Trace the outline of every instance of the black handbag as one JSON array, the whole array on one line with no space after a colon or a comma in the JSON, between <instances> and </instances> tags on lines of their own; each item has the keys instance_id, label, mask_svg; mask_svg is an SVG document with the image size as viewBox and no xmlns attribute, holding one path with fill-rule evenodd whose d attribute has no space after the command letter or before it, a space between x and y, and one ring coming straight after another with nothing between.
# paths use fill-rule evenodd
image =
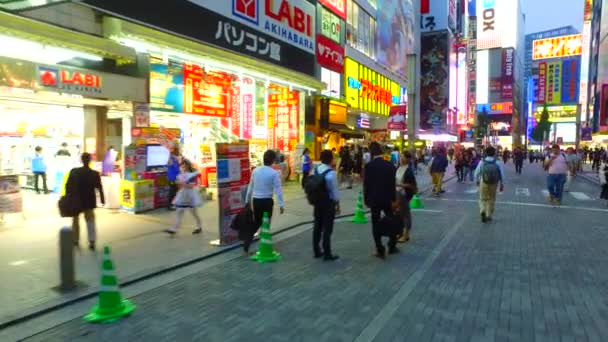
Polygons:
<instances>
[{"instance_id":1,"label":"black handbag","mask_svg":"<svg viewBox=\"0 0 608 342\"><path fill-rule=\"evenodd\" d=\"M59 199L58 204L59 212L61 217L74 217L78 215L78 210L74 205L73 203L72 196L68 194L66 194Z\"/></svg>"},{"instance_id":2,"label":"black handbag","mask_svg":"<svg viewBox=\"0 0 608 342\"><path fill-rule=\"evenodd\" d=\"M233 219L231 223L230 228L236 231L251 230L255 229L255 223L254 214L250 204L246 204L246 205Z\"/></svg>"},{"instance_id":3,"label":"black handbag","mask_svg":"<svg viewBox=\"0 0 608 342\"><path fill-rule=\"evenodd\" d=\"M404 227L403 220L399 214L393 214L391 215L387 215L381 218L379 222L380 230L382 236L397 236L402 234Z\"/></svg>"}]
</instances>

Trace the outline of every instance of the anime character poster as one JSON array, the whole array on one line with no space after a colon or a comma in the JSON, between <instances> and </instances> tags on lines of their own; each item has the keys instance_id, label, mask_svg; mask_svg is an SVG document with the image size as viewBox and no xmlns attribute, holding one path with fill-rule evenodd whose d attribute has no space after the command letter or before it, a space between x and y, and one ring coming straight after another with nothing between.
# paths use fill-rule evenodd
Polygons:
<instances>
[{"instance_id":1,"label":"anime character poster","mask_svg":"<svg viewBox=\"0 0 608 342\"><path fill-rule=\"evenodd\" d=\"M445 128L448 108L449 82L448 47L448 39L447 32L441 32L439 33L427 33L422 35L421 40L421 79L420 128L425 130Z\"/></svg>"},{"instance_id":2,"label":"anime character poster","mask_svg":"<svg viewBox=\"0 0 608 342\"><path fill-rule=\"evenodd\" d=\"M407 76L407 55L414 52L414 38L415 28L413 0L377 0L378 14L376 36L376 54L378 62L385 65L392 71L403 76Z\"/></svg>"}]
</instances>

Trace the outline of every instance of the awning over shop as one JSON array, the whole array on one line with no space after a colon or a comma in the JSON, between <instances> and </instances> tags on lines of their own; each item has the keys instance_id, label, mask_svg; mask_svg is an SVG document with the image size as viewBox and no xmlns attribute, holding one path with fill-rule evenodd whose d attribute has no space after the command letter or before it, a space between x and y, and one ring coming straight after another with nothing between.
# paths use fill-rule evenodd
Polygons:
<instances>
[{"instance_id":1,"label":"awning over shop","mask_svg":"<svg viewBox=\"0 0 608 342\"><path fill-rule=\"evenodd\" d=\"M356 131L350 128L346 125L340 124L330 124L329 126L329 130L334 131L341 134L343 138L348 139L362 139L365 137L363 132L359 130Z\"/></svg>"},{"instance_id":2,"label":"awning over shop","mask_svg":"<svg viewBox=\"0 0 608 342\"><path fill-rule=\"evenodd\" d=\"M104 17L104 35L109 38L119 40L123 38L141 41L178 51L182 51L196 56L207 57L212 60L216 60L233 65L245 70L251 70L290 82L313 89L320 90L326 89L324 83L313 77L291 70L279 67L275 65L207 44L184 38L140 25L132 23L128 21L111 17Z\"/></svg>"},{"instance_id":3,"label":"awning over shop","mask_svg":"<svg viewBox=\"0 0 608 342\"><path fill-rule=\"evenodd\" d=\"M129 47L121 45L111 40L73 31L30 19L0 11L0 34L3 34L33 41L44 44L84 52L116 60L120 64L126 64L135 62L136 58L136 54L135 50Z\"/></svg>"}]
</instances>

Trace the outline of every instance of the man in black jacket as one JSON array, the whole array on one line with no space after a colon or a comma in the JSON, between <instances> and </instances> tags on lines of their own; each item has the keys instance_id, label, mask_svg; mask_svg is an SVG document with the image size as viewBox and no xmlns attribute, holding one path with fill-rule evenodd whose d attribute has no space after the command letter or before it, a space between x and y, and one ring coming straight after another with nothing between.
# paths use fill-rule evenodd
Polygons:
<instances>
[{"instance_id":1,"label":"man in black jacket","mask_svg":"<svg viewBox=\"0 0 608 342\"><path fill-rule=\"evenodd\" d=\"M105 204L104 196L99 172L95 171L90 168L91 156L89 153L83 153L81 157L83 167L71 169L66 185L66 194L72 202L71 204L78 214L73 217L73 223L72 227L74 234L74 244L78 247L80 231L79 220L80 213L84 213L85 220L87 225L89 244L89 250L95 250L96 230L94 211L97 204L97 199L95 193L96 188L99 191L101 203Z\"/></svg>"},{"instance_id":2,"label":"man in black jacket","mask_svg":"<svg viewBox=\"0 0 608 342\"><path fill-rule=\"evenodd\" d=\"M396 170L392 163L383 159L382 150L381 145L374 141L370 146L372 161L365 166L364 179L364 200L366 205L371 209L372 223L372 232L377 251L376 256L384 260L386 250L382 243L382 228L379 224L382 212L386 216L393 216L392 204L396 197ZM389 237L389 254L393 254L399 252L396 247L397 239L396 235L392 234Z\"/></svg>"}]
</instances>

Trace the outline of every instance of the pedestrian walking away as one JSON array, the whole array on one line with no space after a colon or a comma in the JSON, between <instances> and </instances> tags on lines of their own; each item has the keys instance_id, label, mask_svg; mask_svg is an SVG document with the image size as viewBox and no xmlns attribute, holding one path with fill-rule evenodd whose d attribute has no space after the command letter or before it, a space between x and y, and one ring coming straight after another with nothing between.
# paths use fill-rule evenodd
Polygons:
<instances>
[{"instance_id":1,"label":"pedestrian walking away","mask_svg":"<svg viewBox=\"0 0 608 342\"><path fill-rule=\"evenodd\" d=\"M199 172L193 168L191 162L187 160L183 160L180 167L180 173L177 179L179 189L175 197L174 204L177 211L175 224L169 229L165 230L165 232L173 236L181 226L184 215L186 211L189 211L195 219L196 227L192 232L194 235L202 233L203 228L201 219L198 213L198 208L202 206L202 199L200 193Z\"/></svg>"},{"instance_id":2,"label":"pedestrian walking away","mask_svg":"<svg viewBox=\"0 0 608 342\"><path fill-rule=\"evenodd\" d=\"M438 197L440 194L446 192L442 189L443 179L449 163L447 158L445 149L442 147L437 149L431 161L430 166L430 171L432 179L433 187L433 194Z\"/></svg>"},{"instance_id":3,"label":"pedestrian walking away","mask_svg":"<svg viewBox=\"0 0 608 342\"><path fill-rule=\"evenodd\" d=\"M564 186L564 192L569 192L571 184L577 175L580 161L578 154L575 152L574 148L571 147L567 149L566 157L568 166L568 170L566 182Z\"/></svg>"},{"instance_id":4,"label":"pedestrian walking away","mask_svg":"<svg viewBox=\"0 0 608 342\"><path fill-rule=\"evenodd\" d=\"M523 164L525 157L524 153L519 146L514 150L513 155L513 161L515 165L516 173L520 175L522 174Z\"/></svg>"},{"instance_id":5,"label":"pedestrian walking away","mask_svg":"<svg viewBox=\"0 0 608 342\"><path fill-rule=\"evenodd\" d=\"M386 216L393 216L392 204L396 197L396 170L391 162L384 160L384 158L381 146L376 142L370 143L370 150L373 160L365 166L364 187L364 201L367 207L371 208L372 228L372 233L376 249L376 256L382 259L386 258L386 249L382 242L383 231L380 222L382 213ZM390 255L399 252L396 246L397 240L397 234L389 233L388 251Z\"/></svg>"},{"instance_id":6,"label":"pedestrian walking away","mask_svg":"<svg viewBox=\"0 0 608 342\"><path fill-rule=\"evenodd\" d=\"M39 183L39 178L42 178L43 186L43 193L47 194L49 192L47 186L47 180L46 176L47 166L46 161L44 157L42 147L36 145L35 149L35 153L31 160L31 168L34 175L34 186L36 193L40 194Z\"/></svg>"},{"instance_id":7,"label":"pedestrian walking away","mask_svg":"<svg viewBox=\"0 0 608 342\"><path fill-rule=\"evenodd\" d=\"M263 222L264 213L268 213L269 219L271 221L274 207L274 201L273 199L275 192L280 210L280 214L284 214L284 203L280 177L280 173L271 167L277 158L276 152L272 150L267 150L263 156L263 166L255 168L252 173L246 196L246 201L252 205L255 222L255 226L250 230L239 235L243 241L243 249L245 254L249 255L249 248L256 231L260 228Z\"/></svg>"},{"instance_id":8,"label":"pedestrian walking away","mask_svg":"<svg viewBox=\"0 0 608 342\"><path fill-rule=\"evenodd\" d=\"M475 171L475 176L479 189L479 203L481 220L483 223L492 221L495 208L496 196L499 184L501 193L504 189L504 172L502 164L496 159L496 149L490 145L485 151L486 156L478 165Z\"/></svg>"},{"instance_id":9,"label":"pedestrian walking away","mask_svg":"<svg viewBox=\"0 0 608 342\"><path fill-rule=\"evenodd\" d=\"M340 258L332 253L331 244L331 236L333 231L335 216L340 213L340 203L339 205L340 196L338 186L337 172L331 168L333 153L329 150L321 151L321 164L314 171L313 177L318 177L318 179L310 179L309 184L315 183L315 188L310 188L306 190L314 193L308 198L313 198L312 203L314 207L313 246L314 257L319 258L323 257L325 261L332 261ZM322 240L322 250L319 246Z\"/></svg>"},{"instance_id":10,"label":"pedestrian walking away","mask_svg":"<svg viewBox=\"0 0 608 342\"><path fill-rule=\"evenodd\" d=\"M73 218L72 227L74 235L74 242L75 246L79 246L80 229L79 220L80 213L83 213L86 221L89 245L89 250L95 250L97 237L94 210L97 205L96 189L99 193L101 205L105 205L105 200L99 172L95 171L90 168L91 156L88 152L81 155L82 167L72 169L69 174L65 187L66 196L72 201L71 206L77 214Z\"/></svg>"},{"instance_id":11,"label":"pedestrian walking away","mask_svg":"<svg viewBox=\"0 0 608 342\"><path fill-rule=\"evenodd\" d=\"M181 166L181 158L179 148L177 146L172 149L168 162L167 169L167 176L169 184L169 200L167 210L175 210L175 206L173 204L175 198L177 194L178 188L178 184L177 179L180 173Z\"/></svg>"},{"instance_id":12,"label":"pedestrian walking away","mask_svg":"<svg viewBox=\"0 0 608 342\"><path fill-rule=\"evenodd\" d=\"M547 179L547 185L549 193L549 202L555 205L561 205L562 201L563 191L569 169L566 155L561 151L558 144L553 145L549 155L545 158L544 165L545 170L548 172Z\"/></svg>"},{"instance_id":13,"label":"pedestrian walking away","mask_svg":"<svg viewBox=\"0 0 608 342\"><path fill-rule=\"evenodd\" d=\"M312 168L313 164L312 160L309 155L310 151L308 148L305 148L302 155L302 187L303 189L305 183L306 177L308 177Z\"/></svg>"},{"instance_id":14,"label":"pedestrian walking away","mask_svg":"<svg viewBox=\"0 0 608 342\"><path fill-rule=\"evenodd\" d=\"M409 204L414 195L418 193L417 183L414 170L412 166L412 156L409 151L404 151L401 157L401 164L396 173L397 194L398 198L400 214L403 221L403 231L400 236L398 242L406 242L410 240L410 232L412 228L412 219L410 206Z\"/></svg>"}]
</instances>

